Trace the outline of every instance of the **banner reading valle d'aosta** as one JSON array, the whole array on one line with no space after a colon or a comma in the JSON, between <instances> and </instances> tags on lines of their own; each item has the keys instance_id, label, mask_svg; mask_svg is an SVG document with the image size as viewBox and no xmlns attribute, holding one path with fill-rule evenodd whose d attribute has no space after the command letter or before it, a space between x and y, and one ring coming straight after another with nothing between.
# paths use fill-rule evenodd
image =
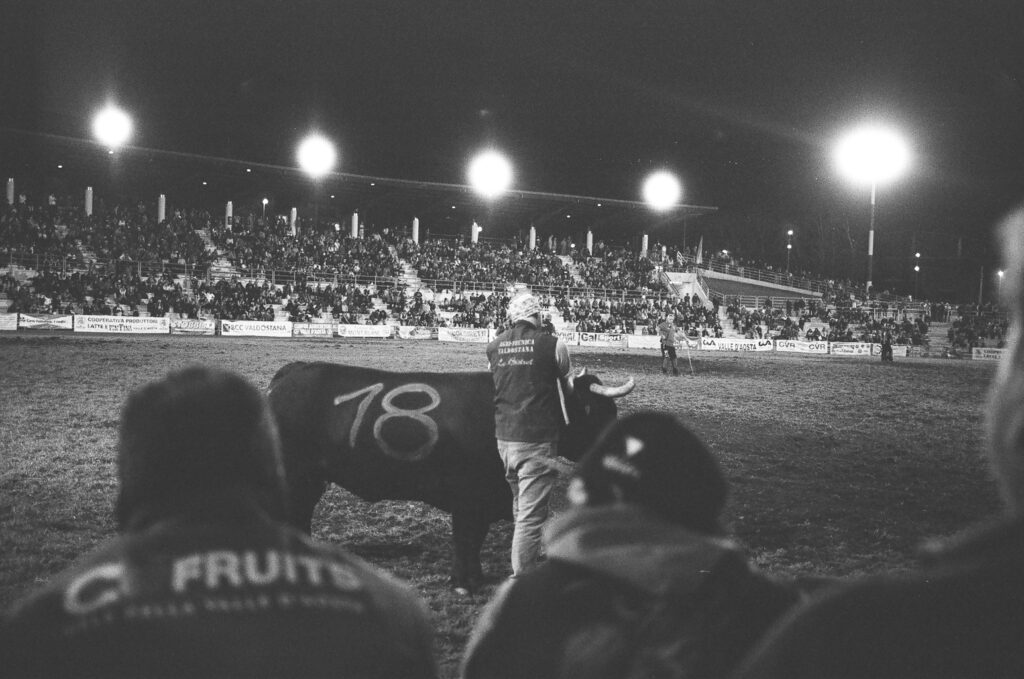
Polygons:
<instances>
[{"instance_id":1,"label":"banner reading valle d'aosta","mask_svg":"<svg viewBox=\"0 0 1024 679\"><path fill-rule=\"evenodd\" d=\"M765 339L725 338L702 337L700 342L701 350L707 350L749 352L751 351L756 352L772 351L774 347L773 340Z\"/></svg>"}]
</instances>

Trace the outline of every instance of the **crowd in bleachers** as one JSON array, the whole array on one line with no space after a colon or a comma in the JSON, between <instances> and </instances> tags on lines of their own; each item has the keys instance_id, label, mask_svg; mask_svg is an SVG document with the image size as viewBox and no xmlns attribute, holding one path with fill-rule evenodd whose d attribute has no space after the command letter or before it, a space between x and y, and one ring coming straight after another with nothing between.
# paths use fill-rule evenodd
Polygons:
<instances>
[{"instance_id":1,"label":"crowd in bleachers","mask_svg":"<svg viewBox=\"0 0 1024 679\"><path fill-rule=\"evenodd\" d=\"M504 243L438 238L416 243L398 231L385 229L360 238L343 235L340 225L322 224L322 231L302 224L294 232L287 218L247 213L234 217L231 228L202 210L175 209L159 226L143 205L98 210L88 218L74 204L53 200L39 208L22 203L5 210L0 221L5 247L37 255L41 274L35 281L6 284L12 311L200 316L230 320L270 320L284 313L291 321L396 322L405 325L444 325L500 328L505 321L503 294L461 293L485 282L499 292L517 283L549 291L549 303L566 327L589 332L654 333L661 312L669 311L688 336L722 336L717 308L669 296L654 275L660 267L694 266L696 251L655 243L646 258L598 240L593 254L565 239L555 241L556 250L528 249L521 240ZM898 344L921 344L928 329L923 321L898 321L815 301L788 300L785 309L772 307L747 309L736 303L726 304L730 330L743 337L877 342L886 337ZM219 257L247 275L246 279L199 276L141 276L128 265L134 262L190 263L201 268ZM961 348L999 344L1005 331L1005 322L980 315L957 322L950 331L950 343ZM739 276L751 263L720 251L702 253L702 261L730 267ZM273 270L304 274L323 282L276 284L265 277ZM411 268L427 286L427 296L398 282L404 264ZM68 274L57 273L70 261L79 269L87 264L85 252L99 260L119 263ZM355 283L373 276L373 285Z\"/></svg>"},{"instance_id":2,"label":"crowd in bleachers","mask_svg":"<svg viewBox=\"0 0 1024 679\"><path fill-rule=\"evenodd\" d=\"M960 316L952 322L947 335L950 346L957 351L969 351L976 347L992 347L1001 348L1005 346L1009 323L1006 314L996 309L991 305L981 306L973 305L968 308L962 308Z\"/></svg>"}]
</instances>

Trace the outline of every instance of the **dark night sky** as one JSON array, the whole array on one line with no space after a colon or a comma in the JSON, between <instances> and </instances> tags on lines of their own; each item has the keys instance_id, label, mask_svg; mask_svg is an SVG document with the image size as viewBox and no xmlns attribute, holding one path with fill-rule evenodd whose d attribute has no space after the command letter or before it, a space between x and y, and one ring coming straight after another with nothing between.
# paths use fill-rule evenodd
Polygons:
<instances>
[{"instance_id":1,"label":"dark night sky","mask_svg":"<svg viewBox=\"0 0 1024 679\"><path fill-rule=\"evenodd\" d=\"M867 220L867 191L849 185L833 171L830 150L839 132L862 119L883 120L904 130L916 157L912 173L879 193L880 214L894 231L963 235L986 233L994 219L1024 195L1024 2L859 0L668 2L375 2L104 0L77 3L46 0L0 0L6 21L2 125L87 138L89 113L109 94L135 115L139 146L292 166L296 141L314 125L335 139L341 155L340 171L405 179L463 183L467 156L485 144L495 144L512 156L520 189L634 199L646 171L669 166L684 180L684 202L762 214L798 226L845 209L857 220Z\"/></svg>"}]
</instances>

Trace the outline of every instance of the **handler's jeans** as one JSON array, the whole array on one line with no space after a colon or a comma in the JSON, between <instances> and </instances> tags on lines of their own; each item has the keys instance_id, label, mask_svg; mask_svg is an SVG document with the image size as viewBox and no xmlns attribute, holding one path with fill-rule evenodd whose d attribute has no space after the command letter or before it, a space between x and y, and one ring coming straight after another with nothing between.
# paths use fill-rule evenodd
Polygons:
<instances>
[{"instance_id":1,"label":"handler's jeans","mask_svg":"<svg viewBox=\"0 0 1024 679\"><path fill-rule=\"evenodd\" d=\"M557 453L557 442L530 443L497 440L498 450L506 469L506 478L511 488L513 497L513 514L515 521L511 554L513 576L520 575L536 566L540 555L543 524L549 515L549 497L558 475L544 460L554 458Z\"/></svg>"}]
</instances>

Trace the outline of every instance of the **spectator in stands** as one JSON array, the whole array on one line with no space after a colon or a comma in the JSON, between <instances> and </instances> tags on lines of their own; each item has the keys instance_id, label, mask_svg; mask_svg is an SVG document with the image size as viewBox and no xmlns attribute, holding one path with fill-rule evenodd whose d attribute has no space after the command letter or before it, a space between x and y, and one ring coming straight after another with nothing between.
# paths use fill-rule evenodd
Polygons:
<instances>
[{"instance_id":1,"label":"spectator in stands","mask_svg":"<svg viewBox=\"0 0 1024 679\"><path fill-rule=\"evenodd\" d=\"M550 677L724 677L768 626L799 599L796 589L772 581L754 572L738 548L726 538L719 517L726 503L727 485L718 463L704 444L673 416L643 411L626 417L608 427L578 466L567 491L573 507L550 526L545 538L548 559L534 571L506 582L487 606L470 637L462 672L466 679L512 677L531 679Z\"/></svg>"},{"instance_id":2,"label":"spectator in stands","mask_svg":"<svg viewBox=\"0 0 1024 679\"><path fill-rule=\"evenodd\" d=\"M741 677L1024 677L1024 617L1020 615L1024 592L1024 443L1024 357L1021 333L1024 322L1024 209L1006 219L1001 232L1004 253L1010 259L1006 266L1007 297L1011 315L1010 340L994 384L988 410L988 452L1006 508L1003 518L928 549L929 563L917 573L904 577L878 577L827 592L794 615L767 638L746 665Z\"/></svg>"},{"instance_id":3,"label":"spectator in stands","mask_svg":"<svg viewBox=\"0 0 1024 679\"><path fill-rule=\"evenodd\" d=\"M285 487L277 433L267 400L254 386L235 374L213 368L195 367L176 372L131 394L122 413L118 455L120 489L115 513L122 534L12 608L0 622L0 665L5 676L163 676L194 677L289 676L432 677L436 674L431 650L432 636L425 608L411 590L337 547L318 544L285 524Z\"/></svg>"}]
</instances>

